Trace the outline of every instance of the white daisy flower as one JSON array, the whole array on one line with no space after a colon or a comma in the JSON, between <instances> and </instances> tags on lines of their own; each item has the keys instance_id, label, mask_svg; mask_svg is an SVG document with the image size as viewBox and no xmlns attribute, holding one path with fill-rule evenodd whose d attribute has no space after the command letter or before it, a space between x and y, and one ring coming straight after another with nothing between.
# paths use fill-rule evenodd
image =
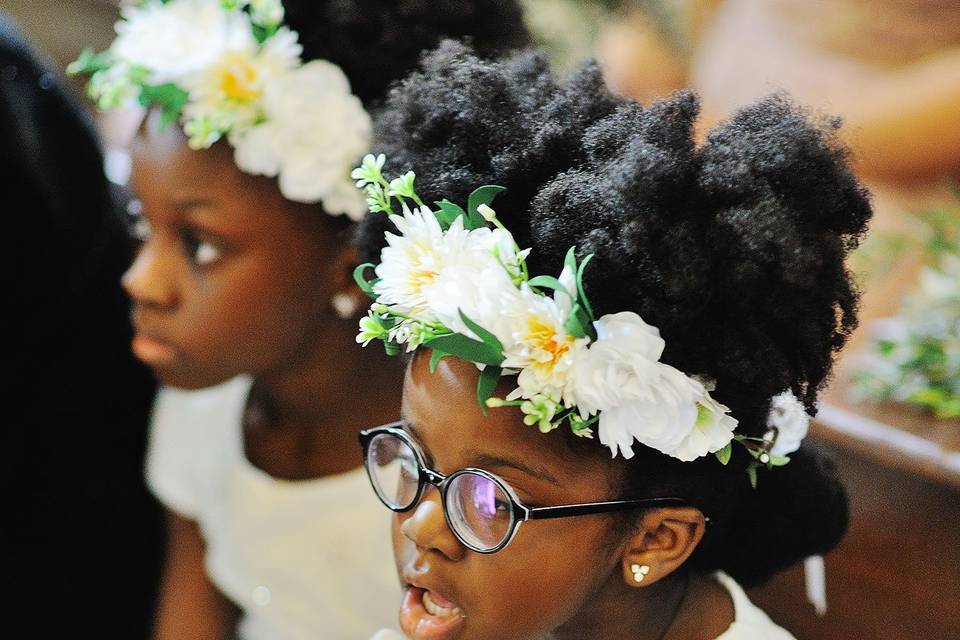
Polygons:
<instances>
[{"instance_id":1,"label":"white daisy flower","mask_svg":"<svg viewBox=\"0 0 960 640\"><path fill-rule=\"evenodd\" d=\"M150 84L181 83L195 73L209 66L226 51L242 45L251 32L247 18L238 13L225 10L219 0L174 0L164 3L159 0L149 0L145 4L125 6L121 12L122 19L114 25L118 36L110 48L111 54L120 62L148 70Z\"/></svg>"}]
</instances>

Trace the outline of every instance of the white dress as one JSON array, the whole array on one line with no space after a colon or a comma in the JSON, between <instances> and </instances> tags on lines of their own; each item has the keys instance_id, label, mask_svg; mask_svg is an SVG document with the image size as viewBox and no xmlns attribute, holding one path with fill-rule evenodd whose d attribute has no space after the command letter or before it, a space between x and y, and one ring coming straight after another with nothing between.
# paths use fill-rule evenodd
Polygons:
<instances>
[{"instance_id":1,"label":"white dress","mask_svg":"<svg viewBox=\"0 0 960 640\"><path fill-rule=\"evenodd\" d=\"M288 481L274 478L253 466L244 456L241 424L251 379L241 376L213 388L196 391L162 390L155 405L146 470L148 483L155 495L170 509L198 523L206 544L205 570L213 583L243 611L237 634L241 640L353 640L369 637L378 627L396 628L401 595L390 543L390 512L377 500L362 469L314 480Z\"/></svg>"},{"instance_id":2,"label":"white dress","mask_svg":"<svg viewBox=\"0 0 960 640\"><path fill-rule=\"evenodd\" d=\"M771 621L763 611L751 602L741 587L730 577L722 573L716 573L715 578L729 593L734 606L734 621L726 631L716 638L716 640L797 640L791 634ZM372 636L369 640L404 640L404 635L391 629L382 629Z\"/></svg>"}]
</instances>

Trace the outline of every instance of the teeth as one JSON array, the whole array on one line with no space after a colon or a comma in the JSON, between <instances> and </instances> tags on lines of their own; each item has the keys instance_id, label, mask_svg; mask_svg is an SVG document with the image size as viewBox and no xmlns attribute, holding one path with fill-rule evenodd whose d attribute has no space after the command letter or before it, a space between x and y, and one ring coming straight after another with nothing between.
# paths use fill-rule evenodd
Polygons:
<instances>
[{"instance_id":1,"label":"teeth","mask_svg":"<svg viewBox=\"0 0 960 640\"><path fill-rule=\"evenodd\" d=\"M450 617L454 615L458 612L458 608L449 608L441 607L432 600L428 591L424 591L422 599L424 607L430 615L441 617Z\"/></svg>"}]
</instances>

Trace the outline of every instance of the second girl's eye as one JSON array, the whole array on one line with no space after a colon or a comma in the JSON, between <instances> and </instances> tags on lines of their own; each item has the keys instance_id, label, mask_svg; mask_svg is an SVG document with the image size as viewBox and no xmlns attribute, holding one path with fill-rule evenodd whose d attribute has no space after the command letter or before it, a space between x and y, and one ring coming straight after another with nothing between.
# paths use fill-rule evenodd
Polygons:
<instances>
[{"instance_id":1,"label":"second girl's eye","mask_svg":"<svg viewBox=\"0 0 960 640\"><path fill-rule=\"evenodd\" d=\"M194 263L199 266L206 266L215 262L221 258L223 253L222 249L215 244L207 240L202 239L194 230L187 229L182 232L182 241L185 252L188 258Z\"/></svg>"}]
</instances>

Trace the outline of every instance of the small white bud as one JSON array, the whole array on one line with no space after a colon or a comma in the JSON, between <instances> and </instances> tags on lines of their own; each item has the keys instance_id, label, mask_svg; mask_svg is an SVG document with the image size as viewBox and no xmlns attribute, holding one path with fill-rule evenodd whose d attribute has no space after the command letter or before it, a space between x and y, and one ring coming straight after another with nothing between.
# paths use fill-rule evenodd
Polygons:
<instances>
[{"instance_id":1,"label":"small white bud","mask_svg":"<svg viewBox=\"0 0 960 640\"><path fill-rule=\"evenodd\" d=\"M494 210L486 204L480 204L477 208L478 213L488 222L493 222L496 218L496 214Z\"/></svg>"}]
</instances>

